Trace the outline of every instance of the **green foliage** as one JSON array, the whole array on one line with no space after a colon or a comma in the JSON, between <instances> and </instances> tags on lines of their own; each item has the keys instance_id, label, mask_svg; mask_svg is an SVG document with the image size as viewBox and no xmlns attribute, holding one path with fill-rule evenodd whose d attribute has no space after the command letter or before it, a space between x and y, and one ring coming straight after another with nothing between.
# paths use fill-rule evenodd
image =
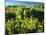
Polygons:
<instances>
[{"instance_id":1,"label":"green foliage","mask_svg":"<svg viewBox=\"0 0 46 35\"><path fill-rule=\"evenodd\" d=\"M41 16L45 17L43 16L45 14L39 10L32 8L28 7L30 8L22 7L16 7L16 5L14 9L14 7L6 7L6 17L7 15L5 25L6 29L5 27L6 33L6 35L10 35L14 33L14 34L18 34L22 33L20 34L25 33L29 33L42 32L44 31L44 21L42 17L39 17L40 16ZM39 18L43 20L39 21ZM37 5L35 5L39 7L36 8L38 8L40 7ZM37 15L39 14L39 16ZM42 13L43 15L41 15Z\"/></svg>"},{"instance_id":2,"label":"green foliage","mask_svg":"<svg viewBox=\"0 0 46 35\"><path fill-rule=\"evenodd\" d=\"M14 33L15 31L16 35L18 33L28 33L32 32L30 33L35 32L43 32L43 23L40 23L36 17L35 20L32 16L31 18L27 19L29 18L24 18L24 20L20 19L19 20L17 19L15 20L11 19L13 20L8 20L6 24L6 27L9 32L10 33ZM14 23L14 21L15 21L15 22ZM11 29L12 29L12 30L11 31ZM15 30L14 31L14 29L15 29Z\"/></svg>"}]
</instances>

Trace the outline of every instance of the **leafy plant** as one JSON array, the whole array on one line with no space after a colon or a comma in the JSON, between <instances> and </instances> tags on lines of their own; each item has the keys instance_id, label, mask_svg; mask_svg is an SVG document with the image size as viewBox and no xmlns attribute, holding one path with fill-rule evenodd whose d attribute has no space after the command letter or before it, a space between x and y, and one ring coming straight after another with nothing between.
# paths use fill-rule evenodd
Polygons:
<instances>
[{"instance_id":1,"label":"leafy plant","mask_svg":"<svg viewBox=\"0 0 46 35\"><path fill-rule=\"evenodd\" d=\"M12 6L14 7L10 6L6 7L6 11L5 16L6 16L5 27L6 35L17 34L18 34L22 33L20 34L25 33L33 33L40 32L44 32L44 12L42 11L40 11L44 9L43 8L39 8L42 6L42 3L41 6L38 4L39 5L35 4L37 5L33 5L32 9L30 5L29 7L27 6L28 7L22 6L21 7L17 6L19 7L15 6L16 7ZM35 6L36 6L36 7L35 8ZM37 11L37 9L38 9L38 10ZM40 10L39 10L39 9L40 9Z\"/></svg>"}]
</instances>

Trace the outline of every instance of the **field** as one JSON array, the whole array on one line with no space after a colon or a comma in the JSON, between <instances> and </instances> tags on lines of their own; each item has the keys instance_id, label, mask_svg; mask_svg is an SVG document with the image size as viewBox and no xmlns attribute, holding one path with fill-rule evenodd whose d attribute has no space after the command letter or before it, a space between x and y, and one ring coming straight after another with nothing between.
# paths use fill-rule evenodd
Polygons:
<instances>
[{"instance_id":1,"label":"field","mask_svg":"<svg viewBox=\"0 0 46 35\"><path fill-rule=\"evenodd\" d=\"M12 6L10 5L5 7L5 34L7 35L16 34L20 34L33 33L37 33L44 32L44 4L33 4L28 6L26 5L22 6L22 5L17 6L16 4L16 6Z\"/></svg>"}]
</instances>

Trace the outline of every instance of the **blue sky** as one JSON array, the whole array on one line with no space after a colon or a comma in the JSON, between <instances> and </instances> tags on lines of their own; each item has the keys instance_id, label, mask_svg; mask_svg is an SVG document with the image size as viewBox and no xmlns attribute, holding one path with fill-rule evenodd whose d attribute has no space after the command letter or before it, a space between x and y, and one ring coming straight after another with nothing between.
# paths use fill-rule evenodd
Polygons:
<instances>
[{"instance_id":1,"label":"blue sky","mask_svg":"<svg viewBox=\"0 0 46 35\"><path fill-rule=\"evenodd\" d=\"M7 6L8 5L26 5L37 4L41 4L43 2L28 2L22 1L10 0L5 0Z\"/></svg>"}]
</instances>

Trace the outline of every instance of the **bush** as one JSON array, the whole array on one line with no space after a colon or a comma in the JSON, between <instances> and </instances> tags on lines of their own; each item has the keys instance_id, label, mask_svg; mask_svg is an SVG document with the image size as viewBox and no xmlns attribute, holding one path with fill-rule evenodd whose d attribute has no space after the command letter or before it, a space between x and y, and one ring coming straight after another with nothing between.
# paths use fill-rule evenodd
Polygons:
<instances>
[{"instance_id":1,"label":"bush","mask_svg":"<svg viewBox=\"0 0 46 35\"><path fill-rule=\"evenodd\" d=\"M24 18L24 20L20 19L19 20L17 19L15 20L11 19L13 20L8 20L6 24L6 27L10 34L11 33L17 34L20 33L32 33L39 32L43 32L43 23L40 23L37 18L34 19L31 15L31 18L27 19L29 18Z\"/></svg>"},{"instance_id":2,"label":"bush","mask_svg":"<svg viewBox=\"0 0 46 35\"><path fill-rule=\"evenodd\" d=\"M29 9L25 8L23 9L23 7L19 7L19 8L17 8L14 10L13 8L10 10L10 8L9 8L8 12L6 11L5 17L6 16L5 27L7 27L5 29L6 30L6 35L10 35L14 33L14 34L20 34L21 33L22 34L22 33L36 33L36 32L44 32L44 16L43 16L44 14L43 12L40 11L38 11L34 9L29 8ZM40 21L42 19L42 21ZM39 15L39 14L41 14ZM42 16L40 17L40 16ZM40 18L40 20L39 19ZM20 8L21 8L21 9ZM42 14L43 14L43 15Z\"/></svg>"}]
</instances>

